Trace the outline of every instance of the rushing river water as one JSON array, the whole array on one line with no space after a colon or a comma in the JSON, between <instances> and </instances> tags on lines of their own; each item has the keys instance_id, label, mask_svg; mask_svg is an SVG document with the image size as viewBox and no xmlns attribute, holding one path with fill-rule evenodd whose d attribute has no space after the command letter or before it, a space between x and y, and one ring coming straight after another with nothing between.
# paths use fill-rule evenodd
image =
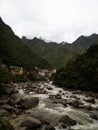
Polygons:
<instances>
[{"instance_id":1,"label":"rushing river water","mask_svg":"<svg viewBox=\"0 0 98 130\"><path fill-rule=\"evenodd\" d=\"M73 92L68 91L64 91L63 89L55 87L51 82L49 83L40 83L40 86L38 86L42 89L44 89L49 93L47 94L39 94L32 92L31 92L25 96L30 96L39 97L40 101L38 106L35 108L33 108L30 110L31 114L35 116L36 117L41 117L49 121L56 129L57 130L68 130L66 129L62 129L60 126L59 120L63 115L67 115L71 118L77 121L77 125L70 127L71 128L75 130L98 130L98 120L93 120L95 119L90 118L90 113L96 113L98 116L98 112L94 110L92 111L88 111L83 109L75 108L69 105L66 106L66 108L63 104L57 103L58 104L53 103L52 99L49 98L51 94L52 95L56 95L60 93L61 93L61 97L62 99L66 99L68 100L76 98L76 97L82 102L86 105L90 105L94 108L96 108L98 105L98 103L97 98L95 104L88 103L84 101L85 99L90 98L80 94L73 94ZM19 92L24 95L25 95L24 91L21 89L20 88Z\"/></svg>"}]
</instances>

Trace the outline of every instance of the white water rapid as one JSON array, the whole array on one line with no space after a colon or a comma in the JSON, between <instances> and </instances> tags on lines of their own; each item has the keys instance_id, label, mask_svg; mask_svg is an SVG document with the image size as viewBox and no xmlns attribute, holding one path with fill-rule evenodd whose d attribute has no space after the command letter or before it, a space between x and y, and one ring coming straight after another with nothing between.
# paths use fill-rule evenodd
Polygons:
<instances>
[{"instance_id":1,"label":"white water rapid","mask_svg":"<svg viewBox=\"0 0 98 130\"><path fill-rule=\"evenodd\" d=\"M39 86L40 89L44 89L47 93L43 94L39 94L34 92L30 92L29 94L25 94L23 89L20 89L19 92L24 95L36 97L39 97L40 101L38 106L35 108L33 108L30 110L31 114L36 116L37 117L41 117L49 121L56 129L57 130L66 130L69 128L65 129L61 128L60 125L59 120L63 115L67 115L71 118L75 120L76 120L77 124L75 126L69 127L75 130L98 130L98 120L93 119L90 117L90 113L96 113L94 114L98 115L98 111L94 108L97 108L98 106L98 101L96 98L96 103L94 104L86 102L84 101L90 97L85 96L81 94L74 94L73 92L69 91L65 91L61 88L59 88L55 87L51 82L49 83L40 83ZM76 108L67 104L67 106L65 106L61 103L53 103L55 95L61 95L61 99L64 99L68 101L70 100L74 100L79 99L82 103L86 105L90 105L90 106L95 109L88 111L84 109Z\"/></svg>"}]
</instances>

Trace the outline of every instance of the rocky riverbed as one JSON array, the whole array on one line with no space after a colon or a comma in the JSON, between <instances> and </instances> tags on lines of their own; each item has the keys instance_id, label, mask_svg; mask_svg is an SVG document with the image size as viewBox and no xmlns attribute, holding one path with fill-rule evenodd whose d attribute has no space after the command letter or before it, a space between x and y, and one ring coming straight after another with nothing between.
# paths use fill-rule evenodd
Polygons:
<instances>
[{"instance_id":1,"label":"rocky riverbed","mask_svg":"<svg viewBox=\"0 0 98 130\"><path fill-rule=\"evenodd\" d=\"M53 82L38 82L34 83L32 82L29 82L25 83L9 84L5 87L9 88L6 91L6 95L2 96L1 100L0 101L0 112L2 116L3 117L8 120L9 120L10 124L13 127L10 129L21 130L98 130L98 95L94 93L88 92L90 93L84 92L82 92L78 90L74 91L70 90L64 90L61 88L56 87L51 83Z\"/></svg>"}]
</instances>

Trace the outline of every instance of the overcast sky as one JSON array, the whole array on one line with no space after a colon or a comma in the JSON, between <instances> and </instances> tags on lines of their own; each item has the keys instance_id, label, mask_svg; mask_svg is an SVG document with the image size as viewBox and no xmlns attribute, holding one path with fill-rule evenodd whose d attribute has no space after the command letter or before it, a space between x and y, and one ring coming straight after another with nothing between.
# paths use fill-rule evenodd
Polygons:
<instances>
[{"instance_id":1,"label":"overcast sky","mask_svg":"<svg viewBox=\"0 0 98 130\"><path fill-rule=\"evenodd\" d=\"M89 35L93 33L98 33L98 0L0 0L0 15L7 24L11 26L15 33L16 34L21 37L24 35L28 37L29 38L37 37L41 37L45 39L59 42L63 41L70 42L74 41L75 39L81 35Z\"/></svg>"}]
</instances>

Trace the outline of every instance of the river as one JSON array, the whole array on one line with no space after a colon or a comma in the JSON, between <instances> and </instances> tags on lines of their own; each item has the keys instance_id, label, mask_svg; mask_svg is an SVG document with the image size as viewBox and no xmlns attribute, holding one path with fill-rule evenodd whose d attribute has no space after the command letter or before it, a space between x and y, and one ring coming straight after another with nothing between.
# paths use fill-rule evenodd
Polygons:
<instances>
[{"instance_id":1,"label":"river","mask_svg":"<svg viewBox=\"0 0 98 130\"><path fill-rule=\"evenodd\" d=\"M56 129L57 130L66 130L69 128L65 129L61 128L59 121L59 120L63 115L67 115L72 119L76 120L77 124L75 126L69 127L75 130L98 130L98 120L92 119L90 116L91 113L98 115L98 111L96 109L98 106L98 99L95 99L95 104L87 102L85 100L90 98L92 98L82 94L75 94L71 91L66 91L61 88L55 87L56 86L52 84L52 82L47 83L45 82L39 84L39 88L42 89L43 89L48 92L45 94L40 94L30 91L29 93L25 93L23 89L19 88L19 93L20 93L24 96L28 96L39 97L40 101L38 106L36 108L32 108L30 111L30 112L33 116L38 117L44 118L44 119L49 121ZM68 104L65 106L61 103L54 103L54 95L61 95L61 99L64 99L68 101L70 100L74 100L78 99L80 101L84 104L92 107L93 109L89 111L84 109L76 108ZM52 98L49 97L53 96L52 97Z\"/></svg>"}]
</instances>

